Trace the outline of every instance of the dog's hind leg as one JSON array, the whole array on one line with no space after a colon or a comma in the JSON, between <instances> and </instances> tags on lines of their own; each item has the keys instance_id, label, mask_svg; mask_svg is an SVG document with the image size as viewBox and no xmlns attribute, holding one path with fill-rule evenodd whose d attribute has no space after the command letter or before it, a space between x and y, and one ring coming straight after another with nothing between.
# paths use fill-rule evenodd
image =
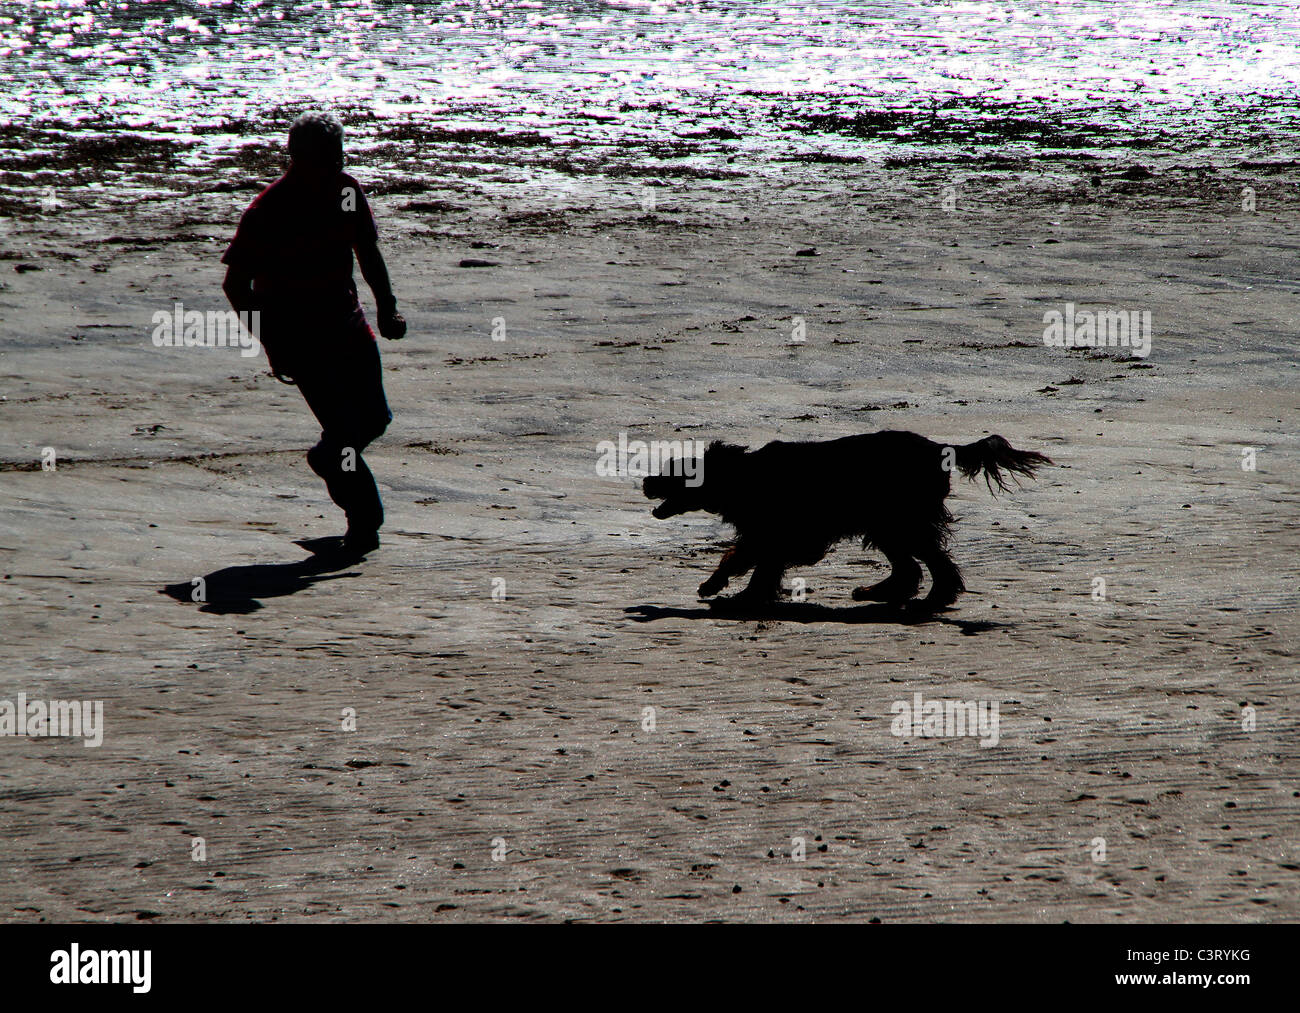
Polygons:
<instances>
[{"instance_id":1,"label":"dog's hind leg","mask_svg":"<svg viewBox=\"0 0 1300 1013\"><path fill-rule=\"evenodd\" d=\"M730 578L738 576L748 571L755 564L745 545L738 543L724 554L715 571L698 589L699 597L709 597L717 594L725 588L729 582Z\"/></svg>"},{"instance_id":2,"label":"dog's hind leg","mask_svg":"<svg viewBox=\"0 0 1300 1013\"><path fill-rule=\"evenodd\" d=\"M966 589L959 568L941 546L933 543L918 551L918 555L930 571L933 581L931 589L922 603L927 609L941 609L950 606Z\"/></svg>"},{"instance_id":3,"label":"dog's hind leg","mask_svg":"<svg viewBox=\"0 0 1300 1013\"><path fill-rule=\"evenodd\" d=\"M873 585L855 588L852 593L853 600L865 600L897 603L909 600L918 593L923 572L910 553L906 552L898 542L877 543L891 565L892 571L889 576Z\"/></svg>"}]
</instances>

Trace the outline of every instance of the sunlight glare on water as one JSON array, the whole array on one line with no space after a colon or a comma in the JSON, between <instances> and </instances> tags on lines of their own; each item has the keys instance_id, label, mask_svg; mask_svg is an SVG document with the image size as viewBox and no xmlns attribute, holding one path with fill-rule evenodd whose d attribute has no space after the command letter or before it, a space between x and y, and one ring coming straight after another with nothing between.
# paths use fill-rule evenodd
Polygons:
<instances>
[{"instance_id":1,"label":"sunlight glare on water","mask_svg":"<svg viewBox=\"0 0 1300 1013\"><path fill-rule=\"evenodd\" d=\"M1295 5L1234 0L1102 2L799 3L632 0L541 2L474 0L402 4L378 0L127 2L120 0L0 0L1 119L10 126L151 131L188 141L223 129L247 139L280 132L286 108L319 105L347 109L377 123L395 120L519 130L608 144L665 141L699 130L732 132L748 148L842 145L877 156L901 144L951 146L979 143L980 124L1010 115L1050 117L1113 133L1110 143L1143 146L1153 137L1170 150L1213 148L1255 152L1266 135L1271 154L1293 152L1295 94L1300 83L1300 25ZM969 130L925 133L911 120L868 121L861 114L885 110L966 118ZM1052 147L1055 134L1019 127L982 143Z\"/></svg>"}]
</instances>

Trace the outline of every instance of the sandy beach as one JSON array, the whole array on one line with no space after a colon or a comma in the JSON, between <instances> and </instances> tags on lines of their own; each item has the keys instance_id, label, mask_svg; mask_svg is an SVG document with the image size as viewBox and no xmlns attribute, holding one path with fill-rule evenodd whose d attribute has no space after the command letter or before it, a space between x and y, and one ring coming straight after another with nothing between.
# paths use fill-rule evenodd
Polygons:
<instances>
[{"instance_id":1,"label":"sandy beach","mask_svg":"<svg viewBox=\"0 0 1300 1013\"><path fill-rule=\"evenodd\" d=\"M565 93L544 125L542 90L513 92L507 112L402 113L402 81L384 82L388 105L342 102L352 172L368 189L408 337L380 343L394 424L367 453L388 509L382 547L360 563L324 566L295 542L340 533L345 522L302 457L320 432L298 394L236 348L155 347L153 314L174 307L224 311L220 257L250 199L279 173L293 103L232 106L239 82L204 93L205 71L176 76L175 94L214 111L184 137L163 119L15 119L9 97L0 123L0 594L5 664L0 699L101 702L102 740L0 733L0 921L1278 922L1300 919L1300 675L1296 223L1300 177L1288 107L1266 97L1204 105L1226 125L1162 131L1104 101L1069 115L1030 100L955 98L914 105L755 99L753 108L624 102L613 83ZM962 445L994 433L1056 462L1010 495L956 482L954 552L970 592L933 617L853 602L851 590L885 575L884 558L847 543L817 566L789 572L807 593L756 614L720 615L695 596L733 532L704 513L655 521L635 479L597 473L602 441L825 439L890 428ZM1047 347L1045 317L1070 307L1151 314L1150 349ZM917 697L997 705L997 743L897 729L897 708ZM1127 95L1188 87L1176 74L1159 80L1141 57ZM476 73L459 64L437 78L448 91ZM68 102L118 101L70 84ZM562 59L563 44L515 64Z\"/></svg>"},{"instance_id":2,"label":"sandy beach","mask_svg":"<svg viewBox=\"0 0 1300 1013\"><path fill-rule=\"evenodd\" d=\"M301 458L317 431L294 391L233 350L153 348L145 321L154 304L214 305L221 253L247 193L205 193L108 212L90 201L5 221L3 587L8 684L32 698L104 700L104 741L5 738L2 917L13 920L453 920L1292 920L1297 914L1296 526L1295 172L1170 173L1093 187L1020 173L969 175L839 164L784 185L666 180L647 214L637 187L572 202L534 191L491 203L449 180L373 200L410 336L382 347L395 424L369 454L390 514L380 552L338 572L304 573L295 539L338 533L341 521ZM808 599L758 619L715 619L693 593L729 532L704 514L655 522L634 481L596 476L597 442L632 438L825 438L889 427L964 443L993 431L1058 463L1010 497L962 482L951 501L970 593L949 614L909 625L848 598L883 562L850 545L807 572ZM1042 347L1043 311L1067 302L1150 308L1155 322L1150 356ZM1001 702L1001 743L891 735L891 705L914 694ZM203 575L205 606L159 593ZM806 342L790 344L792 318L806 321ZM1256 471L1242 470L1242 447L1258 448ZM41 470L43 447L57 448L57 470ZM1245 185L1258 193L1255 213L1240 209Z\"/></svg>"}]
</instances>

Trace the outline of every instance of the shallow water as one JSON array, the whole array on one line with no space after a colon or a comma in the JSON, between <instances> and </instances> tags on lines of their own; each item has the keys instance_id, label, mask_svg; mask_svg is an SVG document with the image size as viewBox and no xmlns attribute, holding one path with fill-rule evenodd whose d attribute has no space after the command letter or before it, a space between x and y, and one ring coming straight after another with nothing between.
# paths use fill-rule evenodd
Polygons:
<instances>
[{"instance_id":1,"label":"shallow water","mask_svg":"<svg viewBox=\"0 0 1300 1013\"><path fill-rule=\"evenodd\" d=\"M1085 152L1122 159L1191 158L1202 161L1295 158L1299 136L1300 16L1291 4L1200 0L1196 2L788 3L758 2L520 2L456 0L419 4L376 2L19 2L0 0L0 65L7 80L0 101L0 183L7 189L42 182L42 173L87 169L126 178L224 156L263 177L270 163L245 145L278 143L293 112L318 104L343 111L352 147L381 164L392 146L432 143L494 149L495 162L548 167L562 173L647 174L666 167L706 178L755 171L772 159L1005 158Z\"/></svg>"}]
</instances>

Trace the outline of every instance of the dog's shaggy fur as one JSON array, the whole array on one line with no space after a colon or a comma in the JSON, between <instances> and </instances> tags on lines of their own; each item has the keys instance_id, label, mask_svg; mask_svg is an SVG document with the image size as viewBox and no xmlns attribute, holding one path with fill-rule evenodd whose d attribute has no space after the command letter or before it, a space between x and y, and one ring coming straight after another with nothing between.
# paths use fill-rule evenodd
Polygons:
<instances>
[{"instance_id":1,"label":"dog's shaggy fur","mask_svg":"<svg viewBox=\"0 0 1300 1013\"><path fill-rule=\"evenodd\" d=\"M671 466L668 474L647 477L642 485L646 497L662 501L651 513L661 519L697 509L715 514L736 528L738 538L710 578L698 587L701 598L719 594L732 578L754 571L746 590L728 599L734 604L768 604L779 596L783 574L792 566L816 564L839 540L859 538L886 555L893 572L881 582L854 590L853 599L902 603L917 595L923 575L917 559L929 569L933 583L923 605L933 609L948 607L966 589L959 570L946 551L953 517L943 503L950 490L950 471L954 468L971 480L982 473L990 489L1007 489L1006 475L1032 476L1038 467L1053 463L1041 453L1015 450L1002 436L990 436L966 446L946 446L910 432L889 431L824 441L770 443L755 451L716 441L706 449L698 486L689 485L681 467Z\"/></svg>"}]
</instances>

